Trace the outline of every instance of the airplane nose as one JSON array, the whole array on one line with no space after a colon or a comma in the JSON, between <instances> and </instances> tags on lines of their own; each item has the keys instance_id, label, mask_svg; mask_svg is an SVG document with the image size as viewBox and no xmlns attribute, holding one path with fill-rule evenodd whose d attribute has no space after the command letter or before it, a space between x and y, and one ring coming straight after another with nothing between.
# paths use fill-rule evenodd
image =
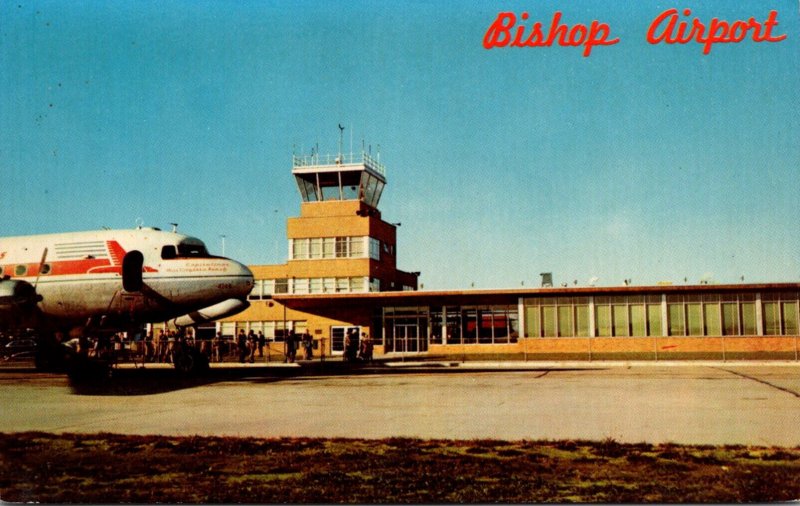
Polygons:
<instances>
[{"instance_id":1,"label":"airplane nose","mask_svg":"<svg viewBox=\"0 0 800 506\"><path fill-rule=\"evenodd\" d=\"M238 298L245 298L251 291L254 285L254 276L251 270L246 266L238 262L231 260L232 267L231 270L234 277L240 281L235 283L236 293L234 296Z\"/></svg>"}]
</instances>

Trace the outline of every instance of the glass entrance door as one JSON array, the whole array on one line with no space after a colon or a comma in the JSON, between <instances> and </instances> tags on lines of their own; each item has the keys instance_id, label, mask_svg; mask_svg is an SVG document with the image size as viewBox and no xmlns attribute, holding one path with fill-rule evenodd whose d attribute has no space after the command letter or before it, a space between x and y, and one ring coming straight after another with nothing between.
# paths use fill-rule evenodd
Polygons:
<instances>
[{"instance_id":1,"label":"glass entrance door","mask_svg":"<svg viewBox=\"0 0 800 506\"><path fill-rule=\"evenodd\" d=\"M425 351L427 347L420 342L420 338L417 324L394 324L394 352L416 352Z\"/></svg>"},{"instance_id":2,"label":"glass entrance door","mask_svg":"<svg viewBox=\"0 0 800 506\"><path fill-rule=\"evenodd\" d=\"M351 330L355 336L360 336L361 331L361 327L357 326L348 327L346 326L331 326L331 351L332 355L342 355L344 352L345 337Z\"/></svg>"}]
</instances>

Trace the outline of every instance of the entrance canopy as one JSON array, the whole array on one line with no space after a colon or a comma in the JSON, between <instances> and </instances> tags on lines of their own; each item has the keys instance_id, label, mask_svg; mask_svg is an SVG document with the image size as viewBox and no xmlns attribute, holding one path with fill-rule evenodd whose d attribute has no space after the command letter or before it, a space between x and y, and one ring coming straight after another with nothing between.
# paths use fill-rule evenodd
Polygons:
<instances>
[{"instance_id":1,"label":"entrance canopy","mask_svg":"<svg viewBox=\"0 0 800 506\"><path fill-rule=\"evenodd\" d=\"M287 294L273 295L275 301L293 309L309 311L353 307L367 308L399 306L452 305L463 306L485 304L516 304L521 297L573 297L643 295L698 294L720 292L750 292L797 291L800 287L798 283L769 283L763 284L711 285L639 286L597 287L543 288L467 290L420 291L375 292L308 295Z\"/></svg>"}]
</instances>

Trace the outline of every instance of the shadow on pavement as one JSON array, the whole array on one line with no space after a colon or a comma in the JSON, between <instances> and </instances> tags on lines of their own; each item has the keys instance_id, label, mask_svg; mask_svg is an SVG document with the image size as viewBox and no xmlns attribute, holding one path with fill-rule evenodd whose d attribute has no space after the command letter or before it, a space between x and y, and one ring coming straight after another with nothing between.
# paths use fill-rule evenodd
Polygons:
<instances>
[{"instance_id":1,"label":"shadow on pavement","mask_svg":"<svg viewBox=\"0 0 800 506\"><path fill-rule=\"evenodd\" d=\"M244 382L267 384L290 379L301 379L313 381L317 378L334 376L444 374L488 374L521 372L546 374L550 372L584 370L588 368L552 367L535 368L506 366L499 368L476 367L456 362L448 363L434 362L404 363L393 360L378 360L371 363L351 363L333 360L323 362L317 361L299 361L298 366L272 365L242 365L226 363L221 366L213 366L205 373L191 376L183 375L171 367L155 366L141 368L119 367L111 369L110 373L81 379L69 379L68 384L72 394L90 396L138 396L164 393L228 382ZM13 381L12 373L31 378L61 378L67 375L37 372L32 363L6 368L0 367L0 379L8 372L8 379Z\"/></svg>"}]
</instances>

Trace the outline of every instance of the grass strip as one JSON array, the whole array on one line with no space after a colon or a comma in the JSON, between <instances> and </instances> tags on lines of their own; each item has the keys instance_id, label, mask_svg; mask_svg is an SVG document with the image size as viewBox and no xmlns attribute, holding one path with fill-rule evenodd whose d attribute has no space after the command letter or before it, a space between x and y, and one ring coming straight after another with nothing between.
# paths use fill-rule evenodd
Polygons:
<instances>
[{"instance_id":1,"label":"grass strip","mask_svg":"<svg viewBox=\"0 0 800 506\"><path fill-rule=\"evenodd\" d=\"M733 446L697 446L670 444L623 444L611 439L600 441L425 440L400 438L377 440L351 439L128 436L112 434L56 434L32 433L0 433L0 499L7 502L70 503L478 503L576 502L593 503L707 503L788 501L800 499L800 448Z\"/></svg>"}]
</instances>

